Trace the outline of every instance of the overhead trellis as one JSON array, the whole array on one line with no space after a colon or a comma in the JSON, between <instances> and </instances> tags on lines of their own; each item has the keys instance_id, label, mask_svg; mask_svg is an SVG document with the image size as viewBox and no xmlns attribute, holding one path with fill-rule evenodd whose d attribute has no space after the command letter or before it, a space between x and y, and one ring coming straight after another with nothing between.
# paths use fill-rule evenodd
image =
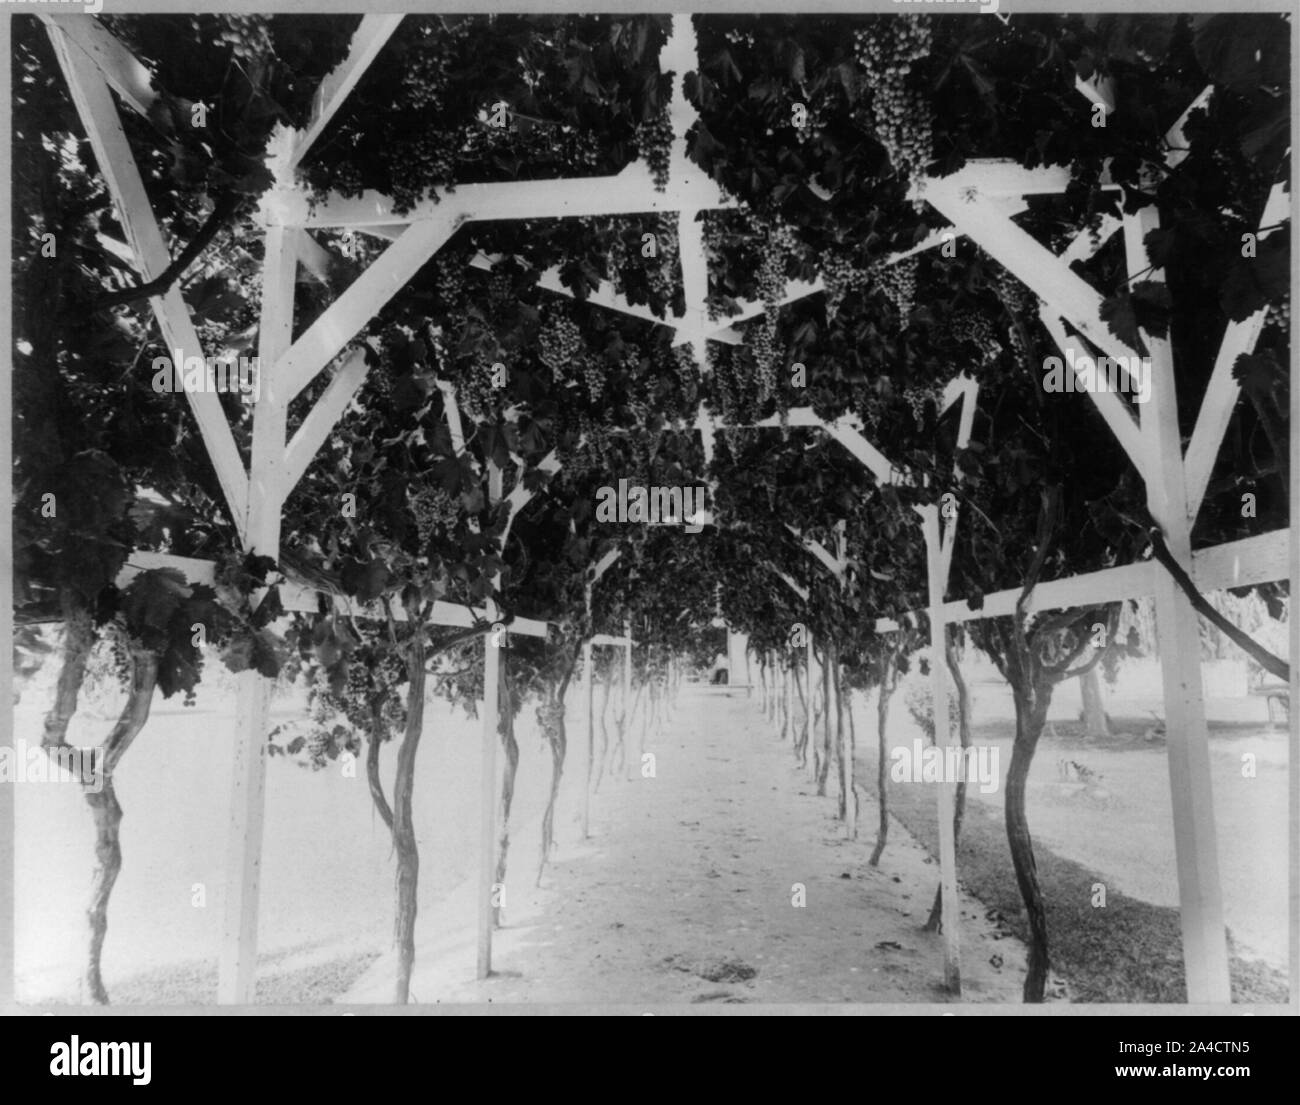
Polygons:
<instances>
[{"instance_id":1,"label":"overhead trellis","mask_svg":"<svg viewBox=\"0 0 1300 1105\"><path fill-rule=\"evenodd\" d=\"M708 270L699 213L735 205L686 155L686 134L696 117L677 80L670 109L673 140L668 188L658 192L649 166L639 161L610 177L462 185L404 211L391 197L370 193L310 200L295 171L401 23L398 15L364 16L344 61L322 82L304 130L278 129L265 154L275 181L259 210L265 241L258 355L267 370L254 408L252 454L246 471L215 394L186 393L245 551L279 559L283 504L367 378L365 355L350 345L381 309L467 221L676 213L684 313L670 321L649 318L604 284L587 298L590 303L674 327L676 344L689 344L700 368L707 368L707 343L741 341L733 324L763 314L764 304L745 303L731 320L709 319ZM1149 561L1041 584L1021 609L1034 611L1154 593L1159 620L1163 686L1170 730L1181 734L1168 748L1189 1001L1225 1002L1230 998L1204 705L1197 657L1178 644L1197 635L1197 613L1170 575ZM1188 448L1179 439L1174 363L1168 342L1143 333L1153 368L1152 400L1137 419L1113 392L1089 390L1090 397L1146 486L1149 506L1177 563L1205 591L1287 578L1289 529L1192 553L1189 540L1239 389L1231 371L1240 355L1252 351L1266 317L1261 310L1226 332ZM1070 178L1065 169L1026 170L1009 161L972 162L952 175L917 182L914 199L927 203L1039 297L1044 325L1065 354L1085 353L1081 338L1112 357L1137 357L1101 320L1101 295L1070 267L1122 230L1129 272L1148 269L1144 235L1160 224L1155 206L1105 221L1099 235L1082 235L1057 256L1012 221L1028 194L1064 193ZM157 278L172 262L111 94L145 117L156 98L146 68L93 16L42 14L61 68L126 232L127 248L143 282ZM256 671L241 674L219 991L222 1002L248 1003L254 990L269 684ZM320 272L323 252L309 231L348 227L392 242L295 340L292 327L297 266ZM946 596L956 522L930 504L919 506L927 554L931 644L939 655L947 622L1014 613L1020 590L989 594L978 612ZM848 416L828 421L806 408L732 427L702 405L694 423L710 459L714 434L722 428L819 427L850 451L882 484L909 481ZM950 784L939 786L939 807L947 982L960 991L959 938ZM482 872L491 878L495 804L490 785L496 732L496 634L486 635ZM167 347L203 355L185 300L175 288L150 299ZM698 67L692 19L677 15L660 66L684 75ZM958 448L970 440L976 393L961 376L947 386L942 411L962 400ZM288 404L333 365L329 383L292 438L287 433ZM127 572L168 565L201 582L213 572L206 562L136 552ZM492 624L499 614L491 600L480 610L438 603L432 618L446 625ZM511 519L534 497L520 479L507 494L498 468L490 472L493 500L509 502ZM490 887L480 886L480 976L491 970ZM1277 184L1259 221L1261 237L1289 214L1289 195ZM840 578L845 556L796 535L810 555ZM315 611L321 598L309 588L288 585L285 608ZM932 664L936 718L948 716L945 665ZM453 387L445 385L446 417L459 450L465 446ZM1099 82L1080 82L1080 92L1110 112L1114 103ZM819 278L788 287L787 302L826 290ZM544 636L545 624L516 617L507 631ZM886 260L899 261L943 242L942 232ZM1171 133L1171 160L1186 156L1181 120ZM573 294L550 272L539 283L557 294ZM536 469L554 474L561 461L552 453ZM479 256L472 263L489 268L500 258ZM632 646L629 635L602 643Z\"/></svg>"}]
</instances>

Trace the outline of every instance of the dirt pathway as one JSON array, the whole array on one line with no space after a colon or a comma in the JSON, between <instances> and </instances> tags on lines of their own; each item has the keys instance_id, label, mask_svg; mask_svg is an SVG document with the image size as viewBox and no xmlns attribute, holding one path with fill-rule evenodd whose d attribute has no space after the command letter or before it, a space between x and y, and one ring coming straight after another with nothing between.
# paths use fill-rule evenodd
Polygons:
<instances>
[{"instance_id":1,"label":"dirt pathway","mask_svg":"<svg viewBox=\"0 0 1300 1105\"><path fill-rule=\"evenodd\" d=\"M484 983L468 981L467 937L420 950L413 989L421 1001L657 1003L718 1002L944 1002L942 939L922 930L937 881L937 866L896 822L879 870L866 866L875 835L876 806L863 795L860 840L847 843L832 798L816 798L815 787L758 711L758 699L688 687L683 692L675 722L646 741L655 758L655 777L607 781L593 798L590 841L566 847L549 868L542 889L512 900L508 926L496 935L493 977ZM987 920L978 901L962 899L963 969L966 1001L1019 1002L1024 948Z\"/></svg>"}]
</instances>

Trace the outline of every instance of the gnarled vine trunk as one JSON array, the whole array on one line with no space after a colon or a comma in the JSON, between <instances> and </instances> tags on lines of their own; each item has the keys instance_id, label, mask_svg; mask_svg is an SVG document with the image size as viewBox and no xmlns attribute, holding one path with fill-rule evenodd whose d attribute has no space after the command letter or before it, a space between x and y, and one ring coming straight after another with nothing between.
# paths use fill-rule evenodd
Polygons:
<instances>
[{"instance_id":1,"label":"gnarled vine trunk","mask_svg":"<svg viewBox=\"0 0 1300 1105\"><path fill-rule=\"evenodd\" d=\"M886 727L890 701L896 685L896 668L892 653L886 653L881 662L877 708L878 737L877 742L878 763L877 768L877 782L879 817L877 840L869 861L870 866L877 867L887 842L889 823L887 782L888 775Z\"/></svg>"},{"instance_id":2,"label":"gnarled vine trunk","mask_svg":"<svg viewBox=\"0 0 1300 1105\"><path fill-rule=\"evenodd\" d=\"M382 700L377 698L371 702L371 725L366 760L366 777L373 804L391 835L393 828L393 812L384 793L380 773L380 758L381 744L384 738L385 724L382 714Z\"/></svg>"},{"instance_id":3,"label":"gnarled vine trunk","mask_svg":"<svg viewBox=\"0 0 1300 1105\"><path fill-rule=\"evenodd\" d=\"M801 766L807 766L807 750L811 709L800 678L798 665L793 665L792 674L795 687L799 697L802 714L802 723L800 732L793 744L794 756Z\"/></svg>"},{"instance_id":4,"label":"gnarled vine trunk","mask_svg":"<svg viewBox=\"0 0 1300 1105\"><path fill-rule=\"evenodd\" d=\"M538 886L553 846L555 808L567 751L567 733L564 710L564 701L577 661L581 646L577 645L557 686L551 690L542 723L544 733L550 746L552 757L552 776L547 806L543 816L541 834L541 854L537 877Z\"/></svg>"},{"instance_id":5,"label":"gnarled vine trunk","mask_svg":"<svg viewBox=\"0 0 1300 1105\"><path fill-rule=\"evenodd\" d=\"M423 727L426 649L422 628L417 626L407 649L407 714L402 741L398 752L394 788L392 833L396 858L396 906L394 928L394 944L398 956L394 999L397 1004L407 1004L410 994L410 981L415 955L415 926L418 902L419 854L414 830L412 802L415 763Z\"/></svg>"},{"instance_id":6,"label":"gnarled vine trunk","mask_svg":"<svg viewBox=\"0 0 1300 1105\"><path fill-rule=\"evenodd\" d=\"M600 726L602 738L596 775L592 789L593 793L597 792L605 771L606 761L610 746L609 733L607 723L607 712L611 695L612 675L605 680L600 715Z\"/></svg>"},{"instance_id":7,"label":"gnarled vine trunk","mask_svg":"<svg viewBox=\"0 0 1300 1105\"><path fill-rule=\"evenodd\" d=\"M1026 813L1025 802L1027 777L1046 718L1051 696L1051 684L1042 684L1031 697L1013 686L1016 717L1015 741L1006 780L1005 815L1008 839L1018 884L1028 917L1031 938L1023 996L1024 1002L1043 1002L1049 962L1049 951L1045 906L1038 878Z\"/></svg>"},{"instance_id":8,"label":"gnarled vine trunk","mask_svg":"<svg viewBox=\"0 0 1300 1105\"><path fill-rule=\"evenodd\" d=\"M85 799L90 808L95 829L95 865L92 875L88 913L89 941L84 984L89 1000L96 1004L108 1004L109 1000L102 978L102 952L107 930L107 914L110 897L121 868L120 828L123 812L115 794L114 773L116 766L148 720L157 679L157 655L152 650L132 647L131 687L120 717L101 748L95 778L83 781Z\"/></svg>"},{"instance_id":9,"label":"gnarled vine trunk","mask_svg":"<svg viewBox=\"0 0 1300 1105\"><path fill-rule=\"evenodd\" d=\"M967 764L966 751L971 745L970 704L968 688L960 669L954 644L948 640L945 649L946 662L952 678L958 705L960 747L963 751L963 762ZM957 782L953 816L954 832L954 850L958 847L966 802L968 782L964 774ZM942 882L937 888L932 909L925 928L930 931L942 931Z\"/></svg>"},{"instance_id":10,"label":"gnarled vine trunk","mask_svg":"<svg viewBox=\"0 0 1300 1105\"><path fill-rule=\"evenodd\" d=\"M832 715L831 711L833 648L827 645L822 654L823 670L822 688L823 694L823 703L822 720L823 730L817 778L817 796L826 796L832 748Z\"/></svg>"},{"instance_id":11,"label":"gnarled vine trunk","mask_svg":"<svg viewBox=\"0 0 1300 1105\"><path fill-rule=\"evenodd\" d=\"M86 668L95 639L93 620L88 609L78 602L70 589L64 589L61 598L64 630L61 667L57 681L54 701L44 720L42 746L48 748L65 745L68 727L77 708L79 693L85 679Z\"/></svg>"}]
</instances>

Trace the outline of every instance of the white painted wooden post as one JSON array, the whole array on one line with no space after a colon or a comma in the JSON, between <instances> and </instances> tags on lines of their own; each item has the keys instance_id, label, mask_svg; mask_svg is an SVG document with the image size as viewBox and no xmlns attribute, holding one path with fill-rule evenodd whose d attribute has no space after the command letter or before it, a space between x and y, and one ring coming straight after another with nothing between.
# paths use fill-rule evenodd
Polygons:
<instances>
[{"instance_id":1,"label":"white painted wooden post","mask_svg":"<svg viewBox=\"0 0 1300 1105\"><path fill-rule=\"evenodd\" d=\"M930 642L933 713L937 748L947 763L947 748L953 743L949 720L947 675L945 659L945 623L943 617L945 582L941 574L940 522L937 506L930 504L920 508L926 547L929 597ZM945 983L952 994L959 997L961 993L959 907L957 891L954 824L954 781L942 780L937 784L938 796L939 840L942 898L942 920L945 962Z\"/></svg>"},{"instance_id":2,"label":"white painted wooden post","mask_svg":"<svg viewBox=\"0 0 1300 1105\"><path fill-rule=\"evenodd\" d=\"M1300 621L1292 606L1289 628L1291 671L1289 708L1291 719L1300 700ZM1300 519L1300 458L1293 442L1290 460L1289 517L1294 527ZM1288 939L1290 973L1290 994L1300 994L1300 926L1291 924ZM1300 758L1292 751L1288 758L1288 773L1290 788L1290 816L1292 826L1296 823L1296 795L1300 793ZM1288 542L1289 595L1294 596L1300 594L1300 542ZM1292 384L1290 390L1290 425L1294 435L1295 427L1300 426L1300 388ZM1292 286L1292 309L1294 310L1296 294ZM1295 862L1293 857L1291 871L1294 879ZM1295 721L1291 720L1291 733L1295 732Z\"/></svg>"},{"instance_id":3,"label":"white painted wooden post","mask_svg":"<svg viewBox=\"0 0 1300 1105\"><path fill-rule=\"evenodd\" d=\"M806 688L807 692L805 706L807 717L808 738L809 746L816 741L816 731L813 723L814 711L814 664L815 660L813 638L811 631L806 632ZM808 755L807 760L811 774L815 779L815 756ZM810 748L805 748L806 756Z\"/></svg>"},{"instance_id":4,"label":"white painted wooden post","mask_svg":"<svg viewBox=\"0 0 1300 1105\"><path fill-rule=\"evenodd\" d=\"M482 981L491 974L492 908L495 874L496 824L495 815L498 787L496 764L496 747L498 739L500 656L498 635L505 630L494 628L484 636L484 673L483 740L481 751L481 787L477 969L476 977ZM489 599L488 606L495 622L495 604Z\"/></svg>"},{"instance_id":5,"label":"white painted wooden post","mask_svg":"<svg viewBox=\"0 0 1300 1105\"><path fill-rule=\"evenodd\" d=\"M582 811L582 835L584 840L589 838L589 825L590 803L594 757L594 652L592 644L589 640L584 646L584 668L586 679L585 691L586 771Z\"/></svg>"},{"instance_id":6,"label":"white painted wooden post","mask_svg":"<svg viewBox=\"0 0 1300 1105\"><path fill-rule=\"evenodd\" d=\"M625 748L630 733L632 704L630 692L631 678L631 648L632 632L630 620L625 620L624 627L624 636L629 643L624 649L622 679ZM646 712L648 715L649 707L647 698ZM645 693L649 693L648 686Z\"/></svg>"},{"instance_id":7,"label":"white painted wooden post","mask_svg":"<svg viewBox=\"0 0 1300 1105\"><path fill-rule=\"evenodd\" d=\"M238 679L234 765L225 870L223 931L218 974L218 1001L245 1005L254 1001L261 855L264 822L266 735L268 724L271 682L254 670L241 672ZM289 232L273 226L266 234L259 343L260 393L255 404L246 532L249 551L278 560L282 509L287 405L271 367L290 345L297 258Z\"/></svg>"},{"instance_id":8,"label":"white painted wooden post","mask_svg":"<svg viewBox=\"0 0 1300 1105\"><path fill-rule=\"evenodd\" d=\"M854 750L851 721L849 717L852 707L851 691L845 686L840 707L845 716L845 722L843 728L843 741L845 750L846 826L847 839L854 841L857 837L857 818L854 788L854 765L853 760Z\"/></svg>"},{"instance_id":9,"label":"white painted wooden post","mask_svg":"<svg viewBox=\"0 0 1300 1105\"><path fill-rule=\"evenodd\" d=\"M1231 999L1208 740L1203 697L1199 645L1199 615L1167 571L1159 569L1153 578L1165 709L1168 760L1180 897L1180 914L1189 1003L1229 1003ZM1150 349L1151 393L1147 403L1140 405L1142 432L1149 442L1152 469L1147 484L1149 509L1164 529L1169 551L1187 571L1191 568L1190 525L1172 353L1168 342L1143 334ZM1141 272L1150 265L1143 238L1159 226L1158 208L1151 204L1123 220L1128 271ZM1146 278L1163 280L1163 272L1155 271Z\"/></svg>"}]
</instances>

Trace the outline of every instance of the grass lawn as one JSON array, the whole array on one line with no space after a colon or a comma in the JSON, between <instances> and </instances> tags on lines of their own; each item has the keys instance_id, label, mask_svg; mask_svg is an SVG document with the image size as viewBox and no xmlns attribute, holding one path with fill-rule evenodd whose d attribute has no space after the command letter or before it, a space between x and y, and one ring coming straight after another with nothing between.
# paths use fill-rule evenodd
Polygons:
<instances>
[{"instance_id":1,"label":"grass lawn","mask_svg":"<svg viewBox=\"0 0 1300 1105\"><path fill-rule=\"evenodd\" d=\"M1092 884L1105 881L1101 876L1035 842L1034 852L1047 912L1051 967L1067 980L1075 1000L1089 1002L1140 1003L1186 1003L1186 995L1178 911L1129 897L1107 887L1105 907L1092 907ZM1016 936L1027 942L1029 934L1013 869L1001 811L968 800L958 854L961 885L997 913ZM935 857L939 853L933 789L922 784L890 784L889 810ZM1234 1003L1284 1003L1289 1000L1285 975L1265 964L1231 955L1230 970ZM865 778L874 780L874 762Z\"/></svg>"}]
</instances>

